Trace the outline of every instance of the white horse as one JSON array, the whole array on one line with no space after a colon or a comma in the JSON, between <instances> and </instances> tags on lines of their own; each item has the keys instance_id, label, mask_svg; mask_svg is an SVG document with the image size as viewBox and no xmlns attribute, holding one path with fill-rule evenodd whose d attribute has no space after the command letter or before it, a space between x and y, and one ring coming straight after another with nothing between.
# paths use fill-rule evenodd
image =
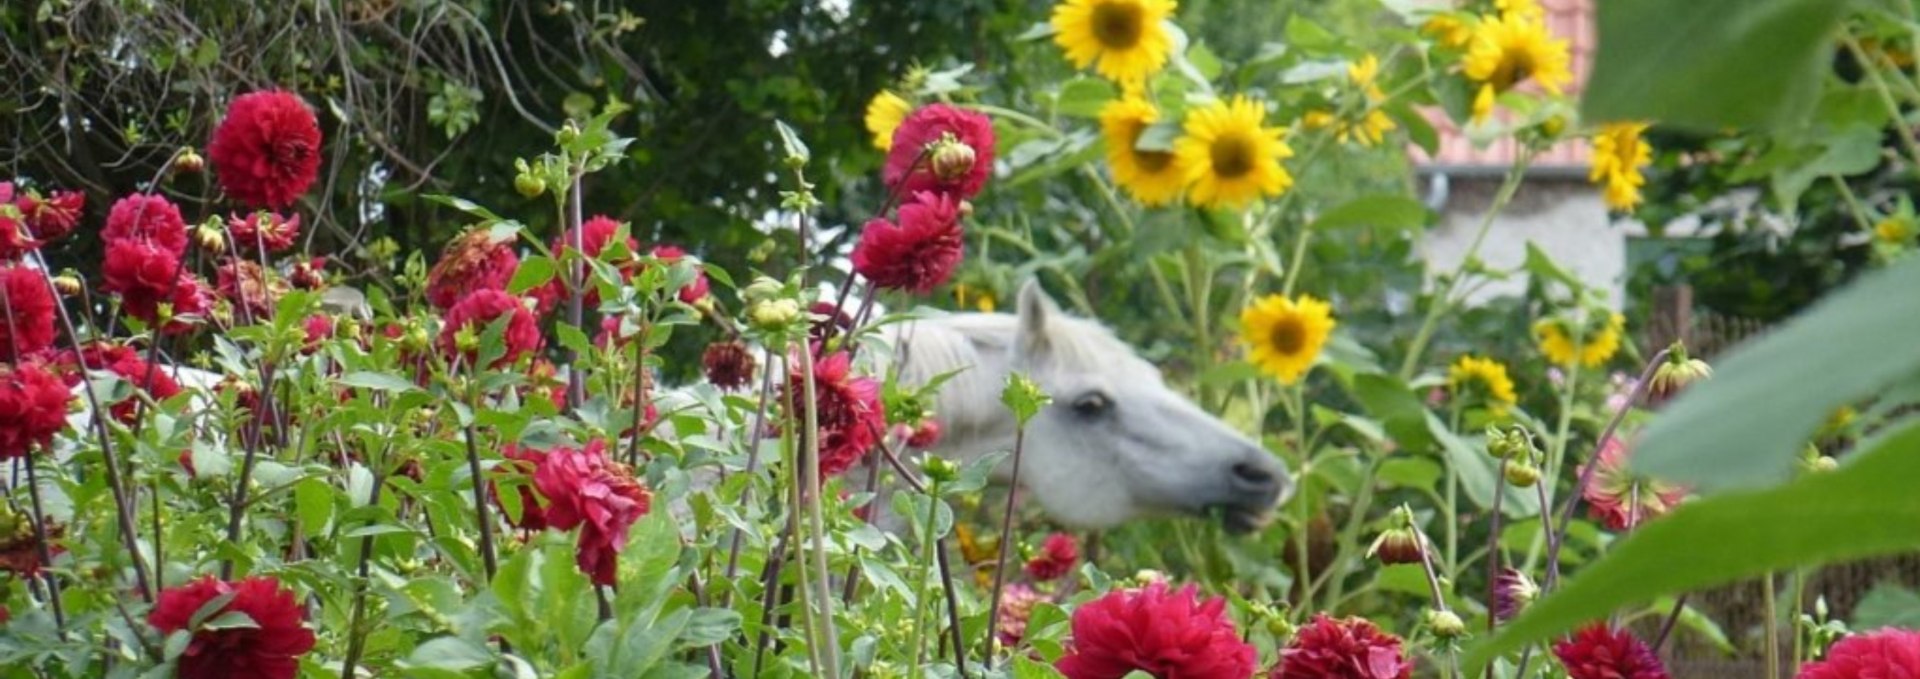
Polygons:
<instances>
[{"instance_id":1,"label":"white horse","mask_svg":"<svg viewBox=\"0 0 1920 679\"><path fill-rule=\"evenodd\" d=\"M1202 514L1218 509L1227 529L1240 533L1264 525L1270 510L1290 492L1293 483L1284 464L1270 452L1167 387L1159 371L1099 323L1067 315L1032 281L1019 292L1016 314L960 313L892 326L887 334L900 360L900 379L907 385L923 384L940 374L958 371L938 392L936 410L944 432L934 453L964 462L1014 447L1016 422L998 396L1010 372L1019 370L1054 398L1026 426L1019 483L1055 523L1078 529L1105 529L1139 517L1173 514ZM195 400L195 409L210 407L212 392L223 379L220 374L179 366L163 367ZM82 383L74 391L83 408L69 416L75 430L85 432L91 424ZM686 392L659 395L664 410L692 400ZM1002 483L1012 476L1010 460L995 471Z\"/></svg>"},{"instance_id":2,"label":"white horse","mask_svg":"<svg viewBox=\"0 0 1920 679\"><path fill-rule=\"evenodd\" d=\"M1076 529L1105 529L1139 517L1172 514L1201 514L1218 509L1229 531L1245 532L1264 525L1270 510L1290 493L1293 483L1284 464L1275 455L1167 387L1159 371L1098 323L1064 314L1033 280L1020 289L1015 314L964 313L913 322L891 333L901 357L901 380L908 384L923 384L939 374L963 370L940 387L935 408L944 431L935 453L964 461L1013 447L1017 424L998 396L1010 372L1018 371L1035 381L1053 400L1027 424L1018 482L1055 522ZM1010 461L995 471L1002 482L1012 473Z\"/></svg>"}]
</instances>

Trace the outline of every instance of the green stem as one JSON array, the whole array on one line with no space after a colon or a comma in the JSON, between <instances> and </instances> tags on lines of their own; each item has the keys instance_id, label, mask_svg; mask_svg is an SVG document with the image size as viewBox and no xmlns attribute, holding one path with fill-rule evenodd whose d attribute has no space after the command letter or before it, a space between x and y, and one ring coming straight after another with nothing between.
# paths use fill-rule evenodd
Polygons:
<instances>
[{"instance_id":1,"label":"green stem","mask_svg":"<svg viewBox=\"0 0 1920 679\"><path fill-rule=\"evenodd\" d=\"M911 676L916 678L924 675L923 650L924 652L927 609L930 598L926 595L924 584L930 576L933 568L936 523L940 481L932 479L928 494L929 502L922 535L922 551L919 562L920 567L919 581L923 586L917 589L909 646L912 656L910 660Z\"/></svg>"},{"instance_id":2,"label":"green stem","mask_svg":"<svg viewBox=\"0 0 1920 679\"><path fill-rule=\"evenodd\" d=\"M812 588L805 603L813 613L810 634L818 636L810 644L820 646L820 659L827 677L840 678L838 640L833 617L833 600L828 579L826 532L821 504L820 447L817 400L812 349L804 349L799 352L801 359L806 443L799 482L796 512L804 512L807 518L808 531L812 533L812 564L802 567L802 590ZM805 563L807 558L802 556L797 562Z\"/></svg>"},{"instance_id":3,"label":"green stem","mask_svg":"<svg viewBox=\"0 0 1920 679\"><path fill-rule=\"evenodd\" d=\"M1300 446L1302 461L1299 474L1302 486L1297 493L1298 501L1296 537L1296 580L1300 583L1301 597L1298 612L1304 615L1313 612L1314 590L1315 582L1309 571L1310 558L1311 494L1306 487L1311 482L1312 466L1312 450L1306 446L1304 400L1304 387L1302 383L1293 385L1283 402L1287 404L1294 427L1296 445Z\"/></svg>"},{"instance_id":4,"label":"green stem","mask_svg":"<svg viewBox=\"0 0 1920 679\"><path fill-rule=\"evenodd\" d=\"M1482 217L1473 240L1435 298L1414 338L1398 373L1399 378L1404 381L1412 378L1427 345L1431 340L1440 319L1454 305L1454 293L1467 264L1475 259L1495 219L1517 192L1531 159L1531 154L1522 152L1515 160L1490 205Z\"/></svg>"},{"instance_id":5,"label":"green stem","mask_svg":"<svg viewBox=\"0 0 1920 679\"><path fill-rule=\"evenodd\" d=\"M1864 232L1872 233L1874 229L1872 221L1868 216L1868 212L1850 187L1843 178L1837 175L1828 175L1829 179L1834 183L1848 207L1857 224Z\"/></svg>"},{"instance_id":6,"label":"green stem","mask_svg":"<svg viewBox=\"0 0 1920 679\"><path fill-rule=\"evenodd\" d=\"M1766 628L1765 648L1766 654L1767 679L1780 679L1779 653L1780 649L1778 611L1778 604L1775 588L1775 574L1770 571L1763 578L1763 596L1765 600Z\"/></svg>"},{"instance_id":7,"label":"green stem","mask_svg":"<svg viewBox=\"0 0 1920 679\"><path fill-rule=\"evenodd\" d=\"M1898 137L1911 162L1920 165L1920 146L1910 125L1906 124L1900 105L1894 97L1888 82L1877 66L1866 54L1851 31L1845 31L1843 35L1843 40L1848 50L1869 76L1899 135Z\"/></svg>"}]
</instances>

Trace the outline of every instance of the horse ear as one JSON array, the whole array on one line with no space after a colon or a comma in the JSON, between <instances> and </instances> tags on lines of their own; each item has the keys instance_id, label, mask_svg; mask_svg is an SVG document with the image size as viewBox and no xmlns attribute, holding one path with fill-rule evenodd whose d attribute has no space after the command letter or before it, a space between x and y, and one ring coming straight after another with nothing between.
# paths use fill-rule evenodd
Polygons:
<instances>
[{"instance_id":1,"label":"horse ear","mask_svg":"<svg viewBox=\"0 0 1920 679\"><path fill-rule=\"evenodd\" d=\"M1049 343L1049 326L1054 316L1061 312L1036 279L1029 279L1022 286L1017 296L1016 310L1018 319L1015 346L1018 355L1030 357L1046 353Z\"/></svg>"}]
</instances>

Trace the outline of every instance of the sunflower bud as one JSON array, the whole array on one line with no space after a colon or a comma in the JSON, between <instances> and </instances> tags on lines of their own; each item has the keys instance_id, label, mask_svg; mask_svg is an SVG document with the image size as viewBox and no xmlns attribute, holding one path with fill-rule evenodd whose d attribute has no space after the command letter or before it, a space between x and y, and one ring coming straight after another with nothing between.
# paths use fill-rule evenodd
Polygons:
<instances>
[{"instance_id":1,"label":"sunflower bud","mask_svg":"<svg viewBox=\"0 0 1920 679\"><path fill-rule=\"evenodd\" d=\"M933 144L930 154L930 165L934 175L944 181L953 181L962 178L971 171L976 160L976 153L974 149L948 134Z\"/></svg>"},{"instance_id":2,"label":"sunflower bud","mask_svg":"<svg viewBox=\"0 0 1920 679\"><path fill-rule=\"evenodd\" d=\"M83 290L82 284L78 276L70 269L64 271L51 279L53 287L63 296L69 297L79 295Z\"/></svg>"},{"instance_id":3,"label":"sunflower bud","mask_svg":"<svg viewBox=\"0 0 1920 679\"><path fill-rule=\"evenodd\" d=\"M1424 563L1424 543L1419 533L1411 528L1401 527L1382 531L1369 548L1368 557L1377 557L1382 564L1399 564Z\"/></svg>"},{"instance_id":4,"label":"sunflower bud","mask_svg":"<svg viewBox=\"0 0 1920 679\"><path fill-rule=\"evenodd\" d=\"M225 253L227 249L225 233L217 218L214 218L200 225L194 230L194 240L201 248L211 253Z\"/></svg>"},{"instance_id":5,"label":"sunflower bud","mask_svg":"<svg viewBox=\"0 0 1920 679\"><path fill-rule=\"evenodd\" d=\"M1447 610L1427 610L1424 615L1426 624L1436 637L1442 639L1453 639L1466 635L1466 624L1457 614Z\"/></svg>"},{"instance_id":6,"label":"sunflower bud","mask_svg":"<svg viewBox=\"0 0 1920 679\"><path fill-rule=\"evenodd\" d=\"M1541 474L1540 469L1527 461L1512 461L1505 466L1505 477L1508 483L1517 488L1529 488L1539 481Z\"/></svg>"},{"instance_id":7,"label":"sunflower bud","mask_svg":"<svg viewBox=\"0 0 1920 679\"><path fill-rule=\"evenodd\" d=\"M175 172L189 174L202 172L206 160L191 147L183 147L175 156L172 168Z\"/></svg>"},{"instance_id":8,"label":"sunflower bud","mask_svg":"<svg viewBox=\"0 0 1920 679\"><path fill-rule=\"evenodd\" d=\"M1700 359L1688 357L1684 347L1677 342L1670 351L1667 360L1663 362L1655 372L1648 385L1648 398L1651 403L1662 403L1670 399L1691 384L1711 377L1712 373L1711 367Z\"/></svg>"}]
</instances>

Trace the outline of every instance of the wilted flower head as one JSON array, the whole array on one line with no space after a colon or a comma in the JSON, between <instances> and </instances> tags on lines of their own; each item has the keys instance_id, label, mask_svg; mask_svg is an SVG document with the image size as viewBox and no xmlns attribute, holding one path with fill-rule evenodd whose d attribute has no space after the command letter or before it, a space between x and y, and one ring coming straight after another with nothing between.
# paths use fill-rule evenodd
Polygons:
<instances>
[{"instance_id":1,"label":"wilted flower head","mask_svg":"<svg viewBox=\"0 0 1920 679\"><path fill-rule=\"evenodd\" d=\"M852 256L854 270L880 287L925 294L948 281L962 257L964 244L957 205L950 197L929 192L913 193L909 201L900 208L898 225L880 217L866 222Z\"/></svg>"},{"instance_id":2,"label":"wilted flower head","mask_svg":"<svg viewBox=\"0 0 1920 679\"><path fill-rule=\"evenodd\" d=\"M186 631L192 638L178 659L176 671L179 679L231 679L242 676L263 679L292 679L298 674L298 658L312 649L316 635L306 627L306 613L291 590L282 589L280 582L270 577L252 577L236 582L220 581L209 576L182 586L163 590L148 617L148 623L164 634ZM228 613L244 614L253 624L207 627L204 622L215 620ZM195 627L196 614L214 600L230 596L225 604Z\"/></svg>"},{"instance_id":3,"label":"wilted flower head","mask_svg":"<svg viewBox=\"0 0 1920 679\"><path fill-rule=\"evenodd\" d=\"M298 95L286 91L270 90L241 95L232 102L226 116L215 130L207 149L221 186L228 196L249 207L279 209L291 204L310 187L317 176L322 138L314 113Z\"/></svg>"},{"instance_id":4,"label":"wilted flower head","mask_svg":"<svg viewBox=\"0 0 1920 679\"><path fill-rule=\"evenodd\" d=\"M248 259L229 257L220 264L216 273L216 289L220 296L233 305L236 310L243 311L253 322L264 322L270 320L275 313L280 299L287 291L286 283L273 272Z\"/></svg>"},{"instance_id":5,"label":"wilted flower head","mask_svg":"<svg viewBox=\"0 0 1920 679\"><path fill-rule=\"evenodd\" d=\"M1663 482L1634 476L1628 468L1626 447L1616 438L1609 438L1600 447L1592 464L1597 465L1581 495L1590 505L1590 514L1612 530L1630 530L1640 523L1664 515L1680 503L1688 493L1688 489ZM1578 474L1587 475L1587 468L1584 464Z\"/></svg>"},{"instance_id":6,"label":"wilted flower head","mask_svg":"<svg viewBox=\"0 0 1920 679\"><path fill-rule=\"evenodd\" d=\"M1920 632L1902 629L1890 628L1878 631L1846 637L1829 649L1824 660L1804 665L1794 679L1901 679L1920 676Z\"/></svg>"},{"instance_id":7,"label":"wilted flower head","mask_svg":"<svg viewBox=\"0 0 1920 679\"><path fill-rule=\"evenodd\" d=\"M449 310L470 293L481 290L493 290L504 291L518 266L519 259L512 249L510 240L496 240L489 229L475 229L458 236L447 245L440 258L428 273L425 294L429 302L442 311Z\"/></svg>"},{"instance_id":8,"label":"wilted flower head","mask_svg":"<svg viewBox=\"0 0 1920 679\"><path fill-rule=\"evenodd\" d=\"M1712 377L1712 369L1707 363L1697 358L1690 358L1684 347L1676 343L1669 353L1667 359L1657 368L1648 385L1647 400L1653 404L1660 404L1672 398L1691 384Z\"/></svg>"},{"instance_id":9,"label":"wilted flower head","mask_svg":"<svg viewBox=\"0 0 1920 679\"><path fill-rule=\"evenodd\" d=\"M738 390L750 386L756 367L756 360L746 346L736 341L723 341L709 345L703 353L702 362L705 376L710 383L721 390Z\"/></svg>"},{"instance_id":10,"label":"wilted flower head","mask_svg":"<svg viewBox=\"0 0 1920 679\"><path fill-rule=\"evenodd\" d=\"M1381 631L1370 621L1356 617L1334 619L1321 612L1310 623L1298 629L1292 643L1281 651L1280 664L1269 673L1270 679L1409 679L1414 663L1404 655L1401 639Z\"/></svg>"},{"instance_id":11,"label":"wilted flower head","mask_svg":"<svg viewBox=\"0 0 1920 679\"><path fill-rule=\"evenodd\" d=\"M1614 630L1603 624L1594 624L1580 630L1572 637L1554 644L1553 652L1567 670L1571 679L1670 679L1670 675L1649 647L1627 630ZM1859 678L1864 675L1848 675Z\"/></svg>"},{"instance_id":12,"label":"wilted flower head","mask_svg":"<svg viewBox=\"0 0 1920 679\"><path fill-rule=\"evenodd\" d=\"M1023 639L1034 605L1046 598L1032 587L1022 583L1011 583L1006 585L996 621L996 635L1001 644L1008 647L1015 646Z\"/></svg>"},{"instance_id":13,"label":"wilted flower head","mask_svg":"<svg viewBox=\"0 0 1920 679\"><path fill-rule=\"evenodd\" d=\"M949 195L957 200L972 197L980 191L989 175L993 164L995 139L991 121L981 114L938 103L922 107L911 114L896 128L884 170L885 183L905 195L925 191ZM973 150L973 161L965 172L943 176L934 171L931 148L946 137Z\"/></svg>"},{"instance_id":14,"label":"wilted flower head","mask_svg":"<svg viewBox=\"0 0 1920 679\"><path fill-rule=\"evenodd\" d=\"M9 573L25 578L37 577L45 565L41 558L41 540L30 515L24 510L17 510L5 504L0 504L0 573ZM58 539L64 532L64 527L54 524L52 517L47 517L45 530L49 542ZM49 552L56 553L64 551L57 545L47 545Z\"/></svg>"},{"instance_id":15,"label":"wilted flower head","mask_svg":"<svg viewBox=\"0 0 1920 679\"><path fill-rule=\"evenodd\" d=\"M85 194L78 191L56 191L44 196L30 192L19 197L16 202L29 233L38 244L50 243L68 235L77 227L85 201Z\"/></svg>"},{"instance_id":16,"label":"wilted flower head","mask_svg":"<svg viewBox=\"0 0 1920 679\"><path fill-rule=\"evenodd\" d=\"M1068 679L1113 679L1138 670L1154 676L1188 679L1245 679L1255 672L1256 652L1239 634L1225 612L1226 601L1218 597L1202 601L1192 584L1175 591L1163 583L1153 583L1142 588L1118 590L1082 605L1073 612L1071 648L1055 665Z\"/></svg>"},{"instance_id":17,"label":"wilted flower head","mask_svg":"<svg viewBox=\"0 0 1920 679\"><path fill-rule=\"evenodd\" d=\"M299 215L283 216L277 213L261 210L242 215L236 215L227 219L227 227L233 238L233 246L243 253L253 253L262 248L268 253L277 253L291 247L300 230L301 222Z\"/></svg>"}]
</instances>

